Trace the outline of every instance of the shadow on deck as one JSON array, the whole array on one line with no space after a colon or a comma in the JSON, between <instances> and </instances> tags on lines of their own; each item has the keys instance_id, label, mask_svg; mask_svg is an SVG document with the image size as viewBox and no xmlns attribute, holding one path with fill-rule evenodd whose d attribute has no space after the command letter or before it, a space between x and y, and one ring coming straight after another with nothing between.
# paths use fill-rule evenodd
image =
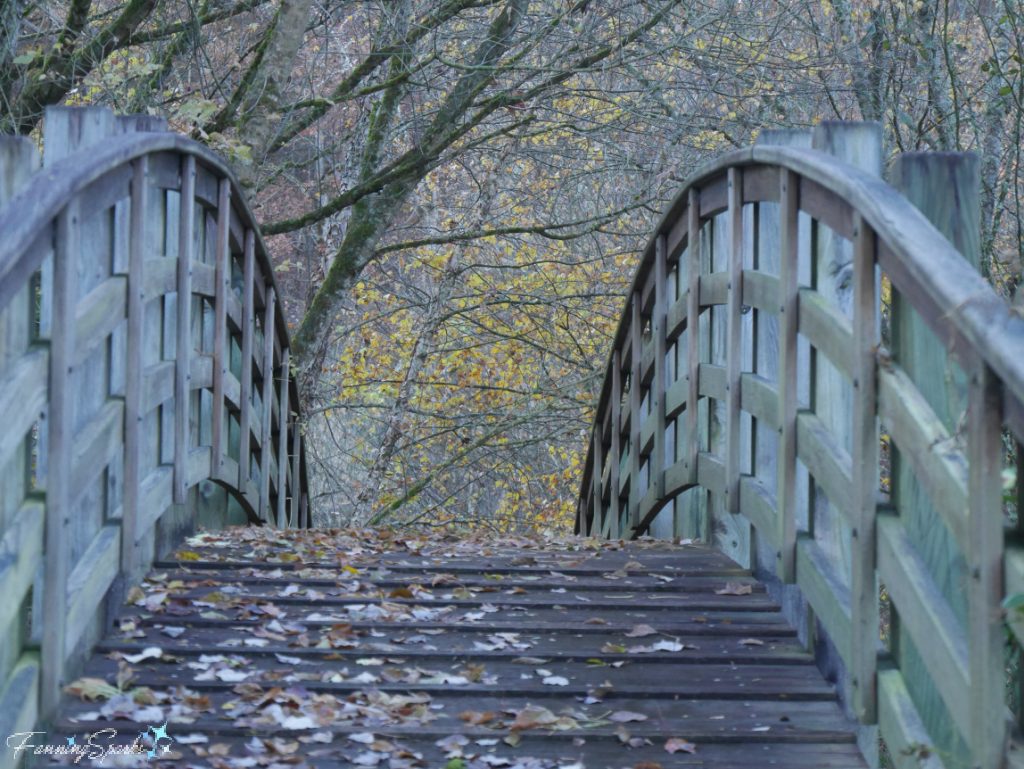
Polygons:
<instances>
[{"instance_id":1,"label":"shadow on deck","mask_svg":"<svg viewBox=\"0 0 1024 769\"><path fill-rule=\"evenodd\" d=\"M631 544L571 538L486 540L414 533L313 531L283 532L248 528L197 537L173 560L159 562L96 653L65 699L53 742L74 736L79 745L101 729L117 729L113 744L128 744L141 732L167 724L156 755L170 766L254 767L258 766L501 767L637 767L711 766L864 767L853 727L842 714L835 694L772 601L750 573L710 547L640 540ZM107 765L132 766L130 759L109 757Z\"/></svg>"}]
</instances>

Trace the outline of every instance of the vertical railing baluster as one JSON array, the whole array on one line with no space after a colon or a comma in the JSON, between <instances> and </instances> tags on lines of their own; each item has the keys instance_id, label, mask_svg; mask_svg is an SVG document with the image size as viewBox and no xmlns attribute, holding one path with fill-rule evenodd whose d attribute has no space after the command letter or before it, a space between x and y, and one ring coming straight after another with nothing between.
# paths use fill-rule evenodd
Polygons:
<instances>
[{"instance_id":1,"label":"vertical railing baluster","mask_svg":"<svg viewBox=\"0 0 1024 769\"><path fill-rule=\"evenodd\" d=\"M593 497L590 532L580 532L593 537L599 537L602 529L603 507L602 493L603 459L602 420L598 419L594 431L592 439L593 471Z\"/></svg>"},{"instance_id":2,"label":"vertical railing baluster","mask_svg":"<svg viewBox=\"0 0 1024 769\"><path fill-rule=\"evenodd\" d=\"M265 521L269 521L269 503L272 413L273 403L273 364L276 298L273 286L266 286L266 297L263 322L264 350L262 373L262 413L260 479L259 515Z\"/></svg>"},{"instance_id":3,"label":"vertical railing baluster","mask_svg":"<svg viewBox=\"0 0 1024 769\"><path fill-rule=\"evenodd\" d=\"M246 494L251 473L250 449L251 445L252 361L252 346L254 327L253 283L254 277L254 245L255 235L252 230L246 230L243 255L241 373L239 405L240 409L239 420L240 431L239 470L238 486L241 494Z\"/></svg>"},{"instance_id":4,"label":"vertical railing baluster","mask_svg":"<svg viewBox=\"0 0 1024 769\"><path fill-rule=\"evenodd\" d=\"M697 481L697 461L699 437L698 403L699 399L699 367L700 363L699 326L700 309L699 300L700 276L699 248L700 236L699 195L697 191L691 188L689 192L687 213L688 219L688 285L687 318L688 357L687 368L688 391L686 406L686 456L684 468L688 470L688 485L695 485Z\"/></svg>"},{"instance_id":5,"label":"vertical railing baluster","mask_svg":"<svg viewBox=\"0 0 1024 769\"><path fill-rule=\"evenodd\" d=\"M610 402L611 412L610 487L610 504L609 508L610 524L609 535L611 539L618 539L620 535L621 518L620 501L621 428L621 402L622 398L621 381L621 349L617 346L613 353L612 384L611 398Z\"/></svg>"},{"instance_id":6,"label":"vertical railing baluster","mask_svg":"<svg viewBox=\"0 0 1024 769\"><path fill-rule=\"evenodd\" d=\"M300 472L301 428L301 423L297 420L292 423L292 483L291 487L292 499L290 514L289 528L299 528L299 503L301 492Z\"/></svg>"},{"instance_id":7,"label":"vertical railing baluster","mask_svg":"<svg viewBox=\"0 0 1024 769\"><path fill-rule=\"evenodd\" d=\"M641 497L639 481L641 463L640 446L641 380L642 355L641 312L642 293L639 288L632 295L631 325L630 330L631 340L630 425L630 454L631 460L628 537L631 537L639 523L639 508Z\"/></svg>"},{"instance_id":8,"label":"vertical railing baluster","mask_svg":"<svg viewBox=\"0 0 1024 769\"><path fill-rule=\"evenodd\" d=\"M140 497L141 470L140 465L142 413L142 369L144 334L143 312L145 303L144 280L147 229L149 176L149 158L144 156L134 162L130 193L129 254L127 300L127 320L124 433L125 444L123 477L122 546L121 569L125 575L131 575L134 568L134 553L138 534L136 526Z\"/></svg>"},{"instance_id":9,"label":"vertical railing baluster","mask_svg":"<svg viewBox=\"0 0 1024 769\"><path fill-rule=\"evenodd\" d=\"M796 524L795 513L796 457L797 369L798 312L798 243L799 177L789 169L782 169L780 176L780 291L778 392L779 402L778 483L777 487L778 529L777 575L784 583L792 583L795 578L795 558Z\"/></svg>"},{"instance_id":10,"label":"vertical railing baluster","mask_svg":"<svg viewBox=\"0 0 1024 769\"><path fill-rule=\"evenodd\" d=\"M279 400L279 426L278 441L277 524L278 528L285 528L286 522L286 483L288 463L287 446L290 409L288 400L290 361L290 351L286 346L282 352L282 369Z\"/></svg>"},{"instance_id":11,"label":"vertical railing baluster","mask_svg":"<svg viewBox=\"0 0 1024 769\"><path fill-rule=\"evenodd\" d=\"M652 330L654 354L654 373L651 391L652 416L655 421L653 454L649 461L649 470L650 486L655 489L659 500L665 496L665 438L666 426L665 407L666 385L666 345L667 239L666 234L659 234L656 241L655 268L655 304L652 319Z\"/></svg>"},{"instance_id":12,"label":"vertical railing baluster","mask_svg":"<svg viewBox=\"0 0 1024 769\"><path fill-rule=\"evenodd\" d=\"M850 669L853 711L862 723L869 724L876 722L877 697L876 668L879 629L875 534L879 439L877 426L876 363L878 300L876 289L876 242L874 230L856 213L854 224L853 265L853 382L852 459L851 618Z\"/></svg>"},{"instance_id":13,"label":"vertical railing baluster","mask_svg":"<svg viewBox=\"0 0 1024 769\"><path fill-rule=\"evenodd\" d=\"M190 155L182 159L181 176L177 269L175 396L173 500L175 504L185 504L187 497L188 430L190 411L190 365L192 341L191 336L191 292L192 258L194 247L194 198L196 177L195 158Z\"/></svg>"},{"instance_id":14,"label":"vertical railing baluster","mask_svg":"<svg viewBox=\"0 0 1024 769\"><path fill-rule=\"evenodd\" d=\"M1002 439L1001 384L987 364L980 363L971 376L968 388L969 534L968 562L970 570L969 595L970 698L971 733L968 737L974 766L980 769L996 769L1002 766L1006 721L1004 717L1005 675L1004 643L1001 603L1003 595L1003 498L1001 475L1004 449Z\"/></svg>"},{"instance_id":15,"label":"vertical railing baluster","mask_svg":"<svg viewBox=\"0 0 1024 769\"><path fill-rule=\"evenodd\" d=\"M219 182L216 248L214 315L213 391L212 422L211 477L222 480L224 459L226 453L225 436L224 380L230 360L230 337L227 327L227 294L230 290L230 264L231 258L229 241L231 204L231 183L229 179L223 179Z\"/></svg>"},{"instance_id":16,"label":"vertical railing baluster","mask_svg":"<svg viewBox=\"0 0 1024 769\"><path fill-rule=\"evenodd\" d=\"M740 405L740 379L742 364L742 282L743 226L742 170L730 168L728 174L728 197L730 232L730 245L728 257L728 275L726 372L725 508L729 513L739 513L740 439L741 414Z\"/></svg>"},{"instance_id":17,"label":"vertical railing baluster","mask_svg":"<svg viewBox=\"0 0 1024 769\"><path fill-rule=\"evenodd\" d=\"M68 538L71 511L70 504L73 439L73 393L70 386L77 300L78 256L81 250L80 200L76 196L57 217L56 246L53 261L52 321L50 328L49 424L46 525L45 576L44 584L41 691L40 714L45 719L52 717L57 709L64 685L65 629L67 612Z\"/></svg>"}]
</instances>

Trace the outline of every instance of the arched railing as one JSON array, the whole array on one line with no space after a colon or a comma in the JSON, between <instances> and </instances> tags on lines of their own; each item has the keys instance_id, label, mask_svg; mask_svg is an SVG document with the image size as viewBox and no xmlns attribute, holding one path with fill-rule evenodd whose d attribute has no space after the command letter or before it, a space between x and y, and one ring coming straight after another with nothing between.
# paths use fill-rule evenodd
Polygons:
<instances>
[{"instance_id":1,"label":"arched railing","mask_svg":"<svg viewBox=\"0 0 1024 769\"><path fill-rule=\"evenodd\" d=\"M46 111L43 170L34 143L26 138L0 138L0 597L0 733L24 732L53 715L63 687L90 651L130 584L195 529L251 521L291 527L308 525L305 467L297 391L289 373L288 332L273 271L251 210L224 160L201 145L165 130L161 121L145 117L115 117L109 110L56 108Z\"/></svg>"},{"instance_id":2,"label":"arched railing","mask_svg":"<svg viewBox=\"0 0 1024 769\"><path fill-rule=\"evenodd\" d=\"M866 725L878 724L897 766L1003 766L1008 734L1002 602L1007 593L1024 593L1024 555L1004 545L1004 425L1016 440L1024 439L1024 321L979 274L979 165L971 154L911 153L896 157L888 185L881 180L881 130L874 124L823 123L812 132L767 133L752 147L727 154L696 172L670 206L643 253L608 360L581 486L576 526L584 533L607 537L633 537L650 529L712 541L741 563L801 589L777 590L784 603L804 602L845 676L840 683L850 713ZM880 641L879 581L891 609Z\"/></svg>"}]
</instances>

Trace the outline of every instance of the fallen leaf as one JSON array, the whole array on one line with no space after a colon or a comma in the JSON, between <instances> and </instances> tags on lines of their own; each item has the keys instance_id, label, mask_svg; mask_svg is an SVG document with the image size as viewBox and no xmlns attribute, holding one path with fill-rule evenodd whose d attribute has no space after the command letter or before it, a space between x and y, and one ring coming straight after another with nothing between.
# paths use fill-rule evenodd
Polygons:
<instances>
[{"instance_id":1,"label":"fallen leaf","mask_svg":"<svg viewBox=\"0 0 1024 769\"><path fill-rule=\"evenodd\" d=\"M635 721L639 722L648 720L647 716L643 714L629 711L616 711L609 716L609 719L614 722L621 723L631 722Z\"/></svg>"},{"instance_id":2,"label":"fallen leaf","mask_svg":"<svg viewBox=\"0 0 1024 769\"><path fill-rule=\"evenodd\" d=\"M731 595L738 596L747 595L752 593L752 586L748 584L746 585L736 582L728 582L725 588L714 591L718 595Z\"/></svg>"},{"instance_id":3,"label":"fallen leaf","mask_svg":"<svg viewBox=\"0 0 1024 769\"><path fill-rule=\"evenodd\" d=\"M522 730L554 724L558 719L550 710L539 706L529 705L520 711L510 728L514 731Z\"/></svg>"},{"instance_id":4,"label":"fallen leaf","mask_svg":"<svg viewBox=\"0 0 1024 769\"><path fill-rule=\"evenodd\" d=\"M543 683L548 685L567 686L569 683L568 679L560 676L550 676L543 678Z\"/></svg>"},{"instance_id":5,"label":"fallen leaf","mask_svg":"<svg viewBox=\"0 0 1024 769\"><path fill-rule=\"evenodd\" d=\"M491 712L465 711L457 716L471 725L477 725L489 722L495 718L495 713Z\"/></svg>"},{"instance_id":6,"label":"fallen leaf","mask_svg":"<svg viewBox=\"0 0 1024 769\"><path fill-rule=\"evenodd\" d=\"M765 644L762 640L753 638L748 638L740 641L740 644L747 645L755 645L760 646Z\"/></svg>"},{"instance_id":7,"label":"fallen leaf","mask_svg":"<svg viewBox=\"0 0 1024 769\"><path fill-rule=\"evenodd\" d=\"M646 624L639 624L634 626L630 632L625 635L628 637L643 637L657 633L658 631Z\"/></svg>"},{"instance_id":8,"label":"fallen leaf","mask_svg":"<svg viewBox=\"0 0 1024 769\"><path fill-rule=\"evenodd\" d=\"M671 738L666 743L664 747L665 751L671 754L681 751L692 754L696 753L696 745L682 738Z\"/></svg>"},{"instance_id":9,"label":"fallen leaf","mask_svg":"<svg viewBox=\"0 0 1024 769\"><path fill-rule=\"evenodd\" d=\"M631 738L631 733L628 728L621 724L615 728L615 734L622 744L628 744Z\"/></svg>"}]
</instances>

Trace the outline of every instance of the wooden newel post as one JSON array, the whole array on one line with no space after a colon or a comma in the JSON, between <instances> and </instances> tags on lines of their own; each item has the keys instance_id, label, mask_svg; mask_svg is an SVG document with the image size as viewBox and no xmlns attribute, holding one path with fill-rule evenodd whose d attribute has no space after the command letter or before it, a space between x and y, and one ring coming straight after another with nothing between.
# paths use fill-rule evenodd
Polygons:
<instances>
[{"instance_id":1,"label":"wooden newel post","mask_svg":"<svg viewBox=\"0 0 1024 769\"><path fill-rule=\"evenodd\" d=\"M892 453L892 499L911 540L922 544L917 551L959 620L964 624L970 649L969 733L963 735L971 751L971 765L985 769L1001 767L1004 732L1002 631L999 605L1002 593L1002 496L1000 477L1002 454L999 384L990 370L967 349L948 351L926 321L893 286L891 332L892 354L952 436L957 434L966 411L969 472L968 534L965 542L957 542L926 495L922 493L908 463L901 461L898 447ZM980 170L978 157L971 153L903 153L894 163L891 184L919 209L976 269L980 267ZM950 730L951 719L943 707L921 712L930 734L947 736L940 749L956 750L957 741ZM931 688L906 669L902 671L912 698ZM897 644L903 658L914 642L901 636Z\"/></svg>"}]
</instances>

